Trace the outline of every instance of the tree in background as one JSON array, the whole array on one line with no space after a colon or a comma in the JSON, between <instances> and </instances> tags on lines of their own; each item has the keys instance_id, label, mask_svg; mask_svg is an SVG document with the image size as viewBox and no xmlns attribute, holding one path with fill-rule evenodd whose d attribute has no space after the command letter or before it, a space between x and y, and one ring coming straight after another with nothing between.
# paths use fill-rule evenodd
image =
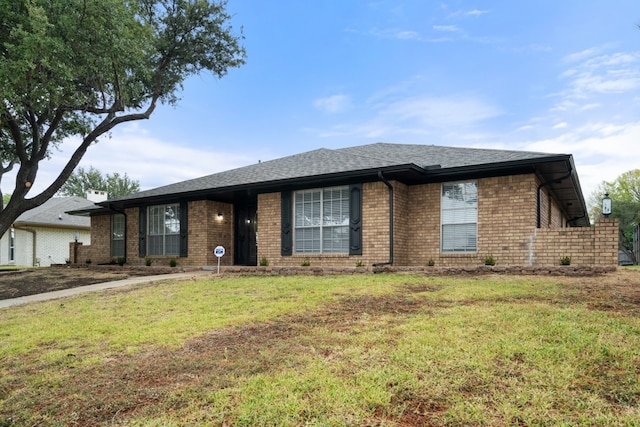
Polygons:
<instances>
[{"instance_id":1,"label":"tree in background","mask_svg":"<svg viewBox=\"0 0 640 427\"><path fill-rule=\"evenodd\" d=\"M112 199L128 195L140 191L139 181L130 179L126 173L122 176L118 173L102 175L100 171L90 166L88 171L81 167L76 170L62 186L59 191L59 195L64 196L71 196L86 197L87 190L97 190L106 191L108 195L108 199Z\"/></svg>"},{"instance_id":2,"label":"tree in background","mask_svg":"<svg viewBox=\"0 0 640 427\"><path fill-rule=\"evenodd\" d=\"M11 195L9 194L4 194L2 197L2 207L6 205L9 201L11 197Z\"/></svg>"},{"instance_id":3,"label":"tree in background","mask_svg":"<svg viewBox=\"0 0 640 427\"><path fill-rule=\"evenodd\" d=\"M593 219L602 218L601 207L601 200L607 192L612 200L612 210L611 217L618 218L620 226L620 249L627 253L636 264L638 254L633 253L633 235L634 231L640 223L640 169L636 169L625 172L619 176L612 182L603 181L593 193L590 198L591 212Z\"/></svg>"},{"instance_id":4,"label":"tree in background","mask_svg":"<svg viewBox=\"0 0 640 427\"><path fill-rule=\"evenodd\" d=\"M243 35L234 34L226 8L226 1L202 0L0 0L0 145L0 179L17 167L11 200L0 212L0 236L4 233L19 215L42 204L56 194L72 173L91 144L120 124L149 118L159 102L174 105L178 100L177 93L187 77L208 71L221 79L229 68L242 66L245 59L245 49L240 45ZM37 177L40 162L56 154L54 149L63 141L76 141L74 151L56 179L39 194L29 194Z\"/></svg>"}]
</instances>

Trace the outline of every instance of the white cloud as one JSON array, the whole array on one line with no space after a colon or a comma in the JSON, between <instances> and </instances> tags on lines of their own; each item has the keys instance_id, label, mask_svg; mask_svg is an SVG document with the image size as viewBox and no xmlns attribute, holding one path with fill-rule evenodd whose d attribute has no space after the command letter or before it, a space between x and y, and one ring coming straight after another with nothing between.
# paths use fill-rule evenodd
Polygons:
<instances>
[{"instance_id":1,"label":"white cloud","mask_svg":"<svg viewBox=\"0 0 640 427\"><path fill-rule=\"evenodd\" d=\"M494 106L476 98L463 96L437 97L427 96L423 97L412 97L403 99L390 103L380 111L379 116L391 122L398 123L412 121L422 126L439 128L453 126L467 126L483 120L498 116L503 113Z\"/></svg>"},{"instance_id":2,"label":"white cloud","mask_svg":"<svg viewBox=\"0 0 640 427\"><path fill-rule=\"evenodd\" d=\"M372 102L359 110L368 114L368 118L348 123L341 123L322 129L305 129L323 138L351 138L352 143L356 138L407 142L411 140L424 143L426 136L449 142L481 138L475 128L484 121L504 114L499 108L478 98L467 95L459 95L447 97L421 96L404 96L396 91L389 91L372 98Z\"/></svg>"},{"instance_id":3,"label":"white cloud","mask_svg":"<svg viewBox=\"0 0 640 427\"><path fill-rule=\"evenodd\" d=\"M559 76L563 79L568 80L567 90L560 94L566 99L587 99L597 94L619 94L634 90L640 89L640 52L619 52L608 54L600 54L600 49L593 48L569 56L564 59L574 65Z\"/></svg>"},{"instance_id":4,"label":"white cloud","mask_svg":"<svg viewBox=\"0 0 640 427\"><path fill-rule=\"evenodd\" d=\"M416 40L420 41L422 38L419 32L413 30L399 29L395 28L381 29L376 28L369 31L369 34L381 39L411 40Z\"/></svg>"},{"instance_id":5,"label":"white cloud","mask_svg":"<svg viewBox=\"0 0 640 427\"><path fill-rule=\"evenodd\" d=\"M131 179L139 181L141 189L148 189L203 176L249 164L258 161L253 157L257 154L253 152L251 157L236 149L232 154L219 147L208 147L196 148L165 141L149 136L147 131L135 124L129 124L114 132L112 138L102 138L88 149L79 166L86 168L92 166L104 173L126 173ZM52 153L51 159L41 162L39 171L32 190L33 195L38 194L54 181L77 145L77 139L70 139L63 142L60 147L61 151ZM12 193L15 180L14 175L9 175L3 179L2 186L4 192ZM264 155L261 160L268 160L270 156Z\"/></svg>"},{"instance_id":6,"label":"white cloud","mask_svg":"<svg viewBox=\"0 0 640 427\"><path fill-rule=\"evenodd\" d=\"M342 94L338 94L324 98L320 98L313 101L313 105L318 109L324 112L329 113L336 113L343 112L351 108L352 102L350 97L346 95Z\"/></svg>"},{"instance_id":7,"label":"white cloud","mask_svg":"<svg viewBox=\"0 0 640 427\"><path fill-rule=\"evenodd\" d=\"M633 122L617 125L601 122L586 124L579 128L575 128L554 138L525 143L523 149L530 151L573 154L585 198L588 198L591 194L603 180L611 181L621 174L629 170L640 168L640 152L637 148L637 142L640 138L640 122Z\"/></svg>"},{"instance_id":8,"label":"white cloud","mask_svg":"<svg viewBox=\"0 0 640 427\"><path fill-rule=\"evenodd\" d=\"M455 33L459 33L463 31L457 26L455 25L434 25L433 28L435 31L446 32Z\"/></svg>"}]
</instances>

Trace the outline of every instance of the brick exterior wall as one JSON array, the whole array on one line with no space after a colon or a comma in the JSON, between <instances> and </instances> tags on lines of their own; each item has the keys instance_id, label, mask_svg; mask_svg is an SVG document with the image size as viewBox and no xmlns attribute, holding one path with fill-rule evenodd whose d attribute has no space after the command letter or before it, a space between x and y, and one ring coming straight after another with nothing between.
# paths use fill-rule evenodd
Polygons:
<instances>
[{"instance_id":1,"label":"brick exterior wall","mask_svg":"<svg viewBox=\"0 0 640 427\"><path fill-rule=\"evenodd\" d=\"M394 266L426 266L431 259L436 267L463 267L483 265L485 257L491 255L499 266L558 266L561 257L570 256L574 265L617 266L618 225L615 220L598 221L594 227L565 227L566 222L556 202L545 189L541 189L541 228L537 228L537 193L540 182L534 174L478 179L477 252L466 254L448 254L440 252L440 203L441 183L434 183L410 186L397 182L391 182L394 188ZM362 256L350 256L345 254L281 256L281 197L279 192L258 194L258 262L265 258L272 267L298 266L307 261L314 267L354 267L360 264L368 266L389 261L389 189L382 181L362 184ZM218 244L226 247L226 253L221 265L233 265L234 222L232 205L210 201L189 202L189 256L184 258L176 257L180 265L213 265L218 262L212 251ZM96 262L109 262L110 216L94 216L92 220L92 245L80 247L80 259L90 258ZM138 209L127 209L127 264L144 264L145 259L138 257ZM152 257L154 264L166 265L170 257ZM217 212L223 212L223 221L217 219Z\"/></svg>"},{"instance_id":2,"label":"brick exterior wall","mask_svg":"<svg viewBox=\"0 0 640 427\"><path fill-rule=\"evenodd\" d=\"M213 253L214 247L221 245L225 247L225 256L221 258L221 265L233 265L234 248L233 243L233 226L234 222L233 205L220 202L202 200L188 203L188 257L170 256L157 256L139 257L139 208L130 208L126 210L126 263L130 265L144 265L148 257L154 266L168 265L171 259L176 259L179 265L192 266L217 265L217 259ZM82 263L89 259L95 264L109 263L112 259L110 253L111 215L97 215L91 217L91 246L82 245L78 249L78 260ZM218 213L223 213L223 218L218 220ZM72 244L68 253L73 254Z\"/></svg>"}]
</instances>

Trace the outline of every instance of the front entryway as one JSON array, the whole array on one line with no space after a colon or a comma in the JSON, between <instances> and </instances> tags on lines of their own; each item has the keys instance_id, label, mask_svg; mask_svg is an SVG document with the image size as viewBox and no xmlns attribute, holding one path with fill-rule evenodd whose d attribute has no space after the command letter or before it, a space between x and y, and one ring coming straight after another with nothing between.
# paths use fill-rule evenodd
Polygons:
<instances>
[{"instance_id":1,"label":"front entryway","mask_svg":"<svg viewBox=\"0 0 640 427\"><path fill-rule=\"evenodd\" d=\"M257 265L257 205L254 203L240 203L235 205L235 244L234 265Z\"/></svg>"}]
</instances>

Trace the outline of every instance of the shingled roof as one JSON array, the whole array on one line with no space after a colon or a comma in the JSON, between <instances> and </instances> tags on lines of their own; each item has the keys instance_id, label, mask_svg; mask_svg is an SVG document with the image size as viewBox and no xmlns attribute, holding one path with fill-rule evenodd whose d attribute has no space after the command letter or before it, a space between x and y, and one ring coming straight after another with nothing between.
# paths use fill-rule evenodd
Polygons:
<instances>
[{"instance_id":1,"label":"shingled roof","mask_svg":"<svg viewBox=\"0 0 640 427\"><path fill-rule=\"evenodd\" d=\"M25 225L64 228L90 228L90 219L87 217L76 216L67 214L66 212L86 208L93 205L93 203L81 197L71 196L73 197L66 197L52 198L43 204L20 215L13 224L20 225Z\"/></svg>"},{"instance_id":2,"label":"shingled roof","mask_svg":"<svg viewBox=\"0 0 640 427\"><path fill-rule=\"evenodd\" d=\"M341 182L362 182L376 180L381 171L388 178L408 183L434 182L472 177L493 176L521 173L537 173L544 182L560 181L561 177L565 183L555 183L549 187L559 192L558 198L568 200L568 215L580 216L586 213L586 208L571 155L521 151L383 143L365 145L336 149L319 149L217 173L140 192L98 204L104 207L124 207L179 198L193 199L202 197L229 201L249 191L256 192L279 191L283 189L315 185L319 186Z\"/></svg>"}]
</instances>

